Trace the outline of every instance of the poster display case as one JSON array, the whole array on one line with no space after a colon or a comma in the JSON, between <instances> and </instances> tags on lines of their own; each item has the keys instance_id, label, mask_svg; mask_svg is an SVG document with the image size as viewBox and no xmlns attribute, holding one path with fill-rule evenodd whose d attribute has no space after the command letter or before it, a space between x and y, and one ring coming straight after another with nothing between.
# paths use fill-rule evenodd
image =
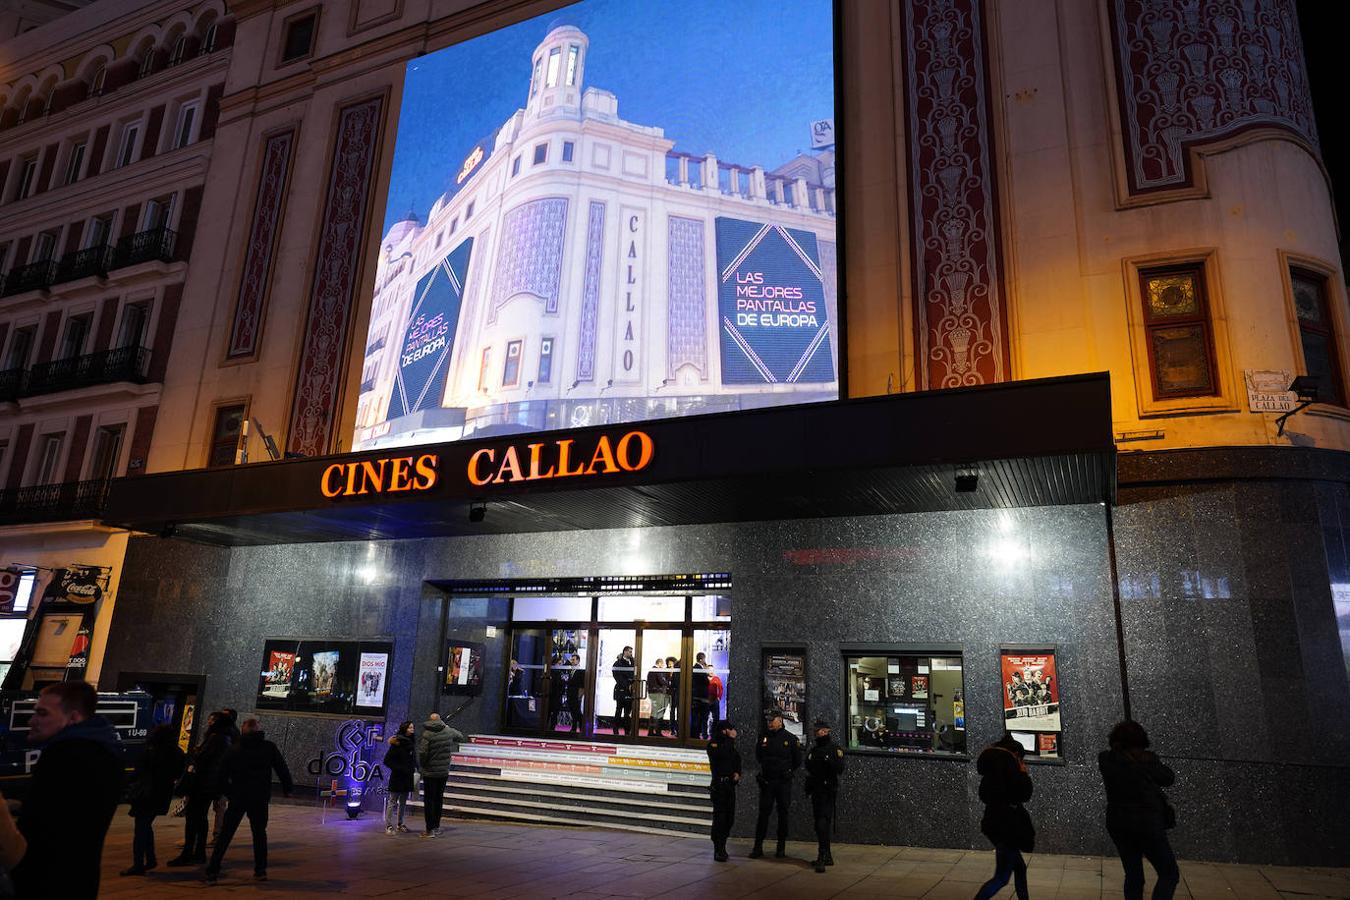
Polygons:
<instances>
[{"instance_id":1,"label":"poster display case","mask_svg":"<svg viewBox=\"0 0 1350 900\"><path fill-rule=\"evenodd\" d=\"M393 642L381 640L300 639L282 638L265 640L256 703L256 709L343 716L381 716L386 709Z\"/></svg>"},{"instance_id":2,"label":"poster display case","mask_svg":"<svg viewBox=\"0 0 1350 900\"><path fill-rule=\"evenodd\" d=\"M1028 756L1048 760L1061 759L1063 754L1059 673L1055 647L1028 648L1023 646L1005 646L1000 652L1000 668L1005 729L1026 749Z\"/></svg>"},{"instance_id":3,"label":"poster display case","mask_svg":"<svg viewBox=\"0 0 1350 900\"><path fill-rule=\"evenodd\" d=\"M805 740L806 704L806 651L804 647L777 647L767 646L762 651L762 712L766 718L770 711L781 711L784 721L784 728L800 739Z\"/></svg>"}]
</instances>

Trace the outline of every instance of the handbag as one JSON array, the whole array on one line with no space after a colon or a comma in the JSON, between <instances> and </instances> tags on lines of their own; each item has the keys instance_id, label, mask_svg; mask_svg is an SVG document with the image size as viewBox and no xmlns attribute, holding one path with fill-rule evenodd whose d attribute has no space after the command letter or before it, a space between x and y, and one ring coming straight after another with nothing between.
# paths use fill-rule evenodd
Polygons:
<instances>
[{"instance_id":1,"label":"handbag","mask_svg":"<svg viewBox=\"0 0 1350 900\"><path fill-rule=\"evenodd\" d=\"M171 817L184 817L186 812L187 800L186 796L177 795L171 798L167 815Z\"/></svg>"},{"instance_id":2,"label":"handbag","mask_svg":"<svg viewBox=\"0 0 1350 900\"><path fill-rule=\"evenodd\" d=\"M1012 807L1012 814L1009 821L1017 849L1022 852L1027 853L1034 852L1036 832L1029 813L1022 804L1017 804Z\"/></svg>"}]
</instances>

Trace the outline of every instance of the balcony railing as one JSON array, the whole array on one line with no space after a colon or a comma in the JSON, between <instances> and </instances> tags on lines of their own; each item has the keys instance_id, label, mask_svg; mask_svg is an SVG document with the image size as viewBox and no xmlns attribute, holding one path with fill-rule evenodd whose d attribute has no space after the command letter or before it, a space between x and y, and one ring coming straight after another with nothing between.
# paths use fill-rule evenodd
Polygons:
<instances>
[{"instance_id":1,"label":"balcony railing","mask_svg":"<svg viewBox=\"0 0 1350 900\"><path fill-rule=\"evenodd\" d=\"M59 283L71 281L86 277L97 276L106 276L111 249L106 243L66 254L61 258L56 267L53 283Z\"/></svg>"},{"instance_id":2,"label":"balcony railing","mask_svg":"<svg viewBox=\"0 0 1350 900\"><path fill-rule=\"evenodd\" d=\"M119 240L112 254L111 268L118 268L156 260L166 262L173 262L177 233L169 228L159 228L130 235Z\"/></svg>"},{"instance_id":3,"label":"balcony railing","mask_svg":"<svg viewBox=\"0 0 1350 900\"><path fill-rule=\"evenodd\" d=\"M51 285L55 263L50 259L12 268L4 280L3 296L9 296L32 290L44 289Z\"/></svg>"},{"instance_id":4,"label":"balcony railing","mask_svg":"<svg viewBox=\"0 0 1350 900\"><path fill-rule=\"evenodd\" d=\"M105 479L77 482L66 482L13 489L0 490L0 524L11 524L93 518L101 514L105 504L109 482Z\"/></svg>"},{"instance_id":5,"label":"balcony railing","mask_svg":"<svg viewBox=\"0 0 1350 900\"><path fill-rule=\"evenodd\" d=\"M33 366L27 374L26 383L20 388L20 396L27 397L117 382L146 383L150 351L141 347L124 347L50 362Z\"/></svg>"},{"instance_id":6,"label":"balcony railing","mask_svg":"<svg viewBox=\"0 0 1350 900\"><path fill-rule=\"evenodd\" d=\"M21 390L25 382L25 370L21 369L0 370L0 402L11 402L18 399L21 394Z\"/></svg>"}]
</instances>

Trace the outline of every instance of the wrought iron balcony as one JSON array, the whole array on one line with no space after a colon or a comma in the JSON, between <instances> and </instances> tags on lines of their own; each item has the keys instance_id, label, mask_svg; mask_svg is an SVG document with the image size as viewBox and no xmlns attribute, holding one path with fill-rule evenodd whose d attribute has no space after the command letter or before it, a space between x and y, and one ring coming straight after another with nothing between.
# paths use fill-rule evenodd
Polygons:
<instances>
[{"instance_id":1,"label":"wrought iron balcony","mask_svg":"<svg viewBox=\"0 0 1350 900\"><path fill-rule=\"evenodd\" d=\"M167 228L158 228L129 235L119 240L113 251L110 267L114 269L151 261L173 262L177 235L175 231Z\"/></svg>"},{"instance_id":2,"label":"wrought iron balcony","mask_svg":"<svg viewBox=\"0 0 1350 900\"><path fill-rule=\"evenodd\" d=\"M0 490L0 525L94 518L101 514L105 504L109 481L105 479L77 482L65 482L14 489Z\"/></svg>"},{"instance_id":3,"label":"wrought iron balcony","mask_svg":"<svg viewBox=\"0 0 1350 900\"><path fill-rule=\"evenodd\" d=\"M26 371L20 368L0 371L0 402L12 402L19 397L26 380Z\"/></svg>"},{"instance_id":4,"label":"wrought iron balcony","mask_svg":"<svg viewBox=\"0 0 1350 900\"><path fill-rule=\"evenodd\" d=\"M141 347L125 347L34 365L28 374L27 383L22 389L20 396L28 397L116 382L130 382L140 384L146 383L150 351Z\"/></svg>"},{"instance_id":5,"label":"wrought iron balcony","mask_svg":"<svg viewBox=\"0 0 1350 900\"><path fill-rule=\"evenodd\" d=\"M45 289L52 284L55 263L48 259L13 268L9 272L4 281L3 296L9 296L32 290Z\"/></svg>"},{"instance_id":6,"label":"wrought iron balcony","mask_svg":"<svg viewBox=\"0 0 1350 900\"><path fill-rule=\"evenodd\" d=\"M92 276L106 276L111 249L106 243L66 254L61 258L56 267L53 283L61 283Z\"/></svg>"}]
</instances>

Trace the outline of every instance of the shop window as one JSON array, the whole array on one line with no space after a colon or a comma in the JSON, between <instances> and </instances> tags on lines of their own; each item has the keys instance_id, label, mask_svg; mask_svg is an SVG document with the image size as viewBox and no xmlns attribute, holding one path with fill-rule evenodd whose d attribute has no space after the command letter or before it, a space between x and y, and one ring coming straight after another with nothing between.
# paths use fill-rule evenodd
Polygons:
<instances>
[{"instance_id":1,"label":"shop window","mask_svg":"<svg viewBox=\"0 0 1350 900\"><path fill-rule=\"evenodd\" d=\"M78 141L71 146L65 174L65 184L71 184L79 180L82 174L87 145L86 141Z\"/></svg>"},{"instance_id":2,"label":"shop window","mask_svg":"<svg viewBox=\"0 0 1350 900\"><path fill-rule=\"evenodd\" d=\"M504 365L502 387L514 387L519 385L521 356L523 341L518 340L508 342L506 350L506 356Z\"/></svg>"},{"instance_id":3,"label":"shop window","mask_svg":"<svg viewBox=\"0 0 1350 900\"><path fill-rule=\"evenodd\" d=\"M553 338L548 337L541 339L539 365L537 379L538 384L546 384L550 383L553 355Z\"/></svg>"},{"instance_id":4,"label":"shop window","mask_svg":"<svg viewBox=\"0 0 1350 900\"><path fill-rule=\"evenodd\" d=\"M564 141L562 147L562 161L565 163L571 163L574 159L574 153L575 147L574 142L568 141Z\"/></svg>"},{"instance_id":5,"label":"shop window","mask_svg":"<svg viewBox=\"0 0 1350 900\"><path fill-rule=\"evenodd\" d=\"M1290 272L1295 308L1298 321L1305 373L1318 379L1318 401L1345 407L1346 399L1339 360L1337 335L1328 298L1328 285L1325 277L1313 271L1295 268Z\"/></svg>"},{"instance_id":6,"label":"shop window","mask_svg":"<svg viewBox=\"0 0 1350 900\"><path fill-rule=\"evenodd\" d=\"M1155 398L1162 399L1213 395L1218 393L1212 337L1203 267L1197 264L1140 271L1146 338Z\"/></svg>"},{"instance_id":7,"label":"shop window","mask_svg":"<svg viewBox=\"0 0 1350 900\"><path fill-rule=\"evenodd\" d=\"M935 754L967 752L966 739L962 656L952 653L877 652L846 655L846 740L849 749L896 753Z\"/></svg>"},{"instance_id":8,"label":"shop window","mask_svg":"<svg viewBox=\"0 0 1350 900\"><path fill-rule=\"evenodd\" d=\"M281 63L291 62L309 56L312 51L318 16L317 10L310 12L292 20L286 24Z\"/></svg>"},{"instance_id":9,"label":"shop window","mask_svg":"<svg viewBox=\"0 0 1350 900\"><path fill-rule=\"evenodd\" d=\"M233 404L217 408L214 420L207 464L209 467L235 465L236 461L240 436L246 408L244 404Z\"/></svg>"},{"instance_id":10,"label":"shop window","mask_svg":"<svg viewBox=\"0 0 1350 900\"><path fill-rule=\"evenodd\" d=\"M533 157L533 164L537 166L546 162L548 145L547 143L542 143L534 146Z\"/></svg>"}]
</instances>

